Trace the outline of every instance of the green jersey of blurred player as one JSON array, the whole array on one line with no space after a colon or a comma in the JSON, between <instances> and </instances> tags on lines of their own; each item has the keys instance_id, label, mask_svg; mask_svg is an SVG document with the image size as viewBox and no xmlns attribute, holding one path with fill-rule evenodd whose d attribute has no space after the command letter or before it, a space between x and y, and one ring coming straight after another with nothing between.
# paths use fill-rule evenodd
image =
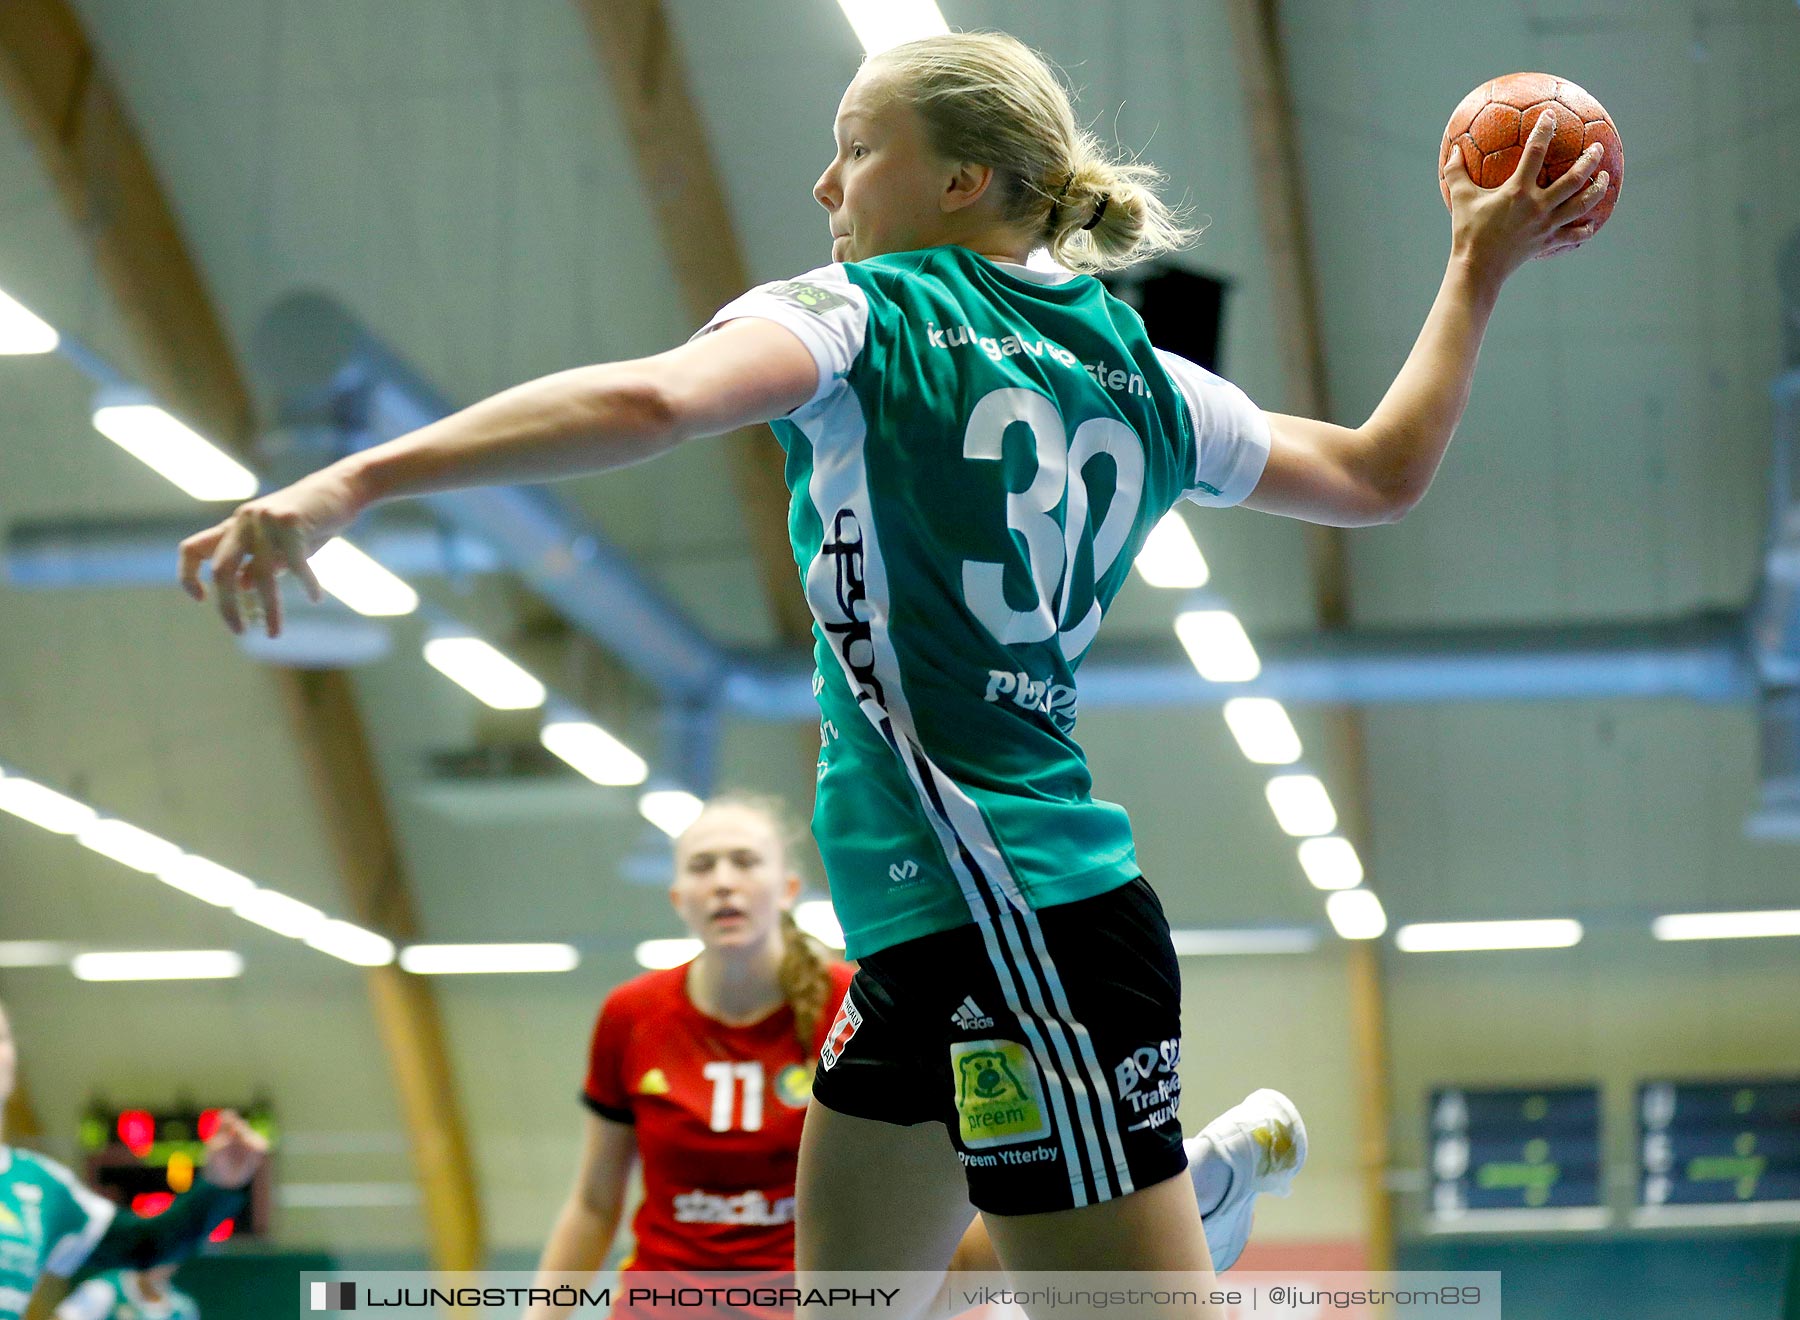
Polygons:
<instances>
[{"instance_id":1,"label":"green jersey of blurred player","mask_svg":"<svg viewBox=\"0 0 1800 1320\"><path fill-rule=\"evenodd\" d=\"M208 1146L208 1157L200 1179L156 1218L144 1218L124 1210L87 1188L59 1163L35 1152L9 1146L0 1127L0 1320L21 1320L37 1281L46 1274L68 1278L81 1270L145 1269L184 1258L243 1203L242 1193L266 1152L267 1142L234 1113L224 1113ZM0 1112L15 1088L17 1052L8 1017L0 1007Z\"/></svg>"},{"instance_id":2,"label":"green jersey of blurred player","mask_svg":"<svg viewBox=\"0 0 1800 1320\"><path fill-rule=\"evenodd\" d=\"M199 1320L200 1313L194 1299L173 1286L172 1278L177 1266L169 1264L142 1271L130 1270L107 1271L83 1283L56 1309L55 1320Z\"/></svg>"}]
</instances>

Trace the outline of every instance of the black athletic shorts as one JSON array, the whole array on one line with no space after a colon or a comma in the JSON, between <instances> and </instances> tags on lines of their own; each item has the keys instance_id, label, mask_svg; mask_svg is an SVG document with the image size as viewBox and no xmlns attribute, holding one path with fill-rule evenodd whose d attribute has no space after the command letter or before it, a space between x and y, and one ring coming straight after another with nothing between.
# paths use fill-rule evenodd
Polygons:
<instances>
[{"instance_id":1,"label":"black athletic shorts","mask_svg":"<svg viewBox=\"0 0 1800 1320\"><path fill-rule=\"evenodd\" d=\"M965 1170L972 1203L983 1212L1008 1215L1067 1209L1110 1200L1177 1174L1187 1166L1179 1121L1180 978L1166 918L1149 884L1141 877L1104 894L1031 912L1009 908L995 924L974 924L908 941L863 958L821 1054L812 1093L824 1106L847 1115L902 1125L943 1122Z\"/></svg>"}]
</instances>

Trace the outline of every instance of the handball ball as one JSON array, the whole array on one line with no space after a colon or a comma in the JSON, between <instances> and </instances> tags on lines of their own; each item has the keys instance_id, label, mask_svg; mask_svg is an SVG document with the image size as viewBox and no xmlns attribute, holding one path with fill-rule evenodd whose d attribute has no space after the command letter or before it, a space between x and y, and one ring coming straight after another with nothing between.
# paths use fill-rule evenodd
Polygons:
<instances>
[{"instance_id":1,"label":"handball ball","mask_svg":"<svg viewBox=\"0 0 1800 1320\"><path fill-rule=\"evenodd\" d=\"M1539 73L1514 73L1486 82L1465 96L1449 120L1439 151L1442 163L1452 140L1459 145L1470 178L1482 188L1496 188L1512 176L1529 135L1541 114L1553 110L1557 127L1538 178L1542 187L1560 177L1589 145L1600 142L1605 153L1599 167L1610 173L1606 194L1585 219L1599 229L1614 208L1623 180L1623 150L1616 127L1602 104L1574 82ZM1445 202L1449 206L1448 187L1439 179Z\"/></svg>"}]
</instances>

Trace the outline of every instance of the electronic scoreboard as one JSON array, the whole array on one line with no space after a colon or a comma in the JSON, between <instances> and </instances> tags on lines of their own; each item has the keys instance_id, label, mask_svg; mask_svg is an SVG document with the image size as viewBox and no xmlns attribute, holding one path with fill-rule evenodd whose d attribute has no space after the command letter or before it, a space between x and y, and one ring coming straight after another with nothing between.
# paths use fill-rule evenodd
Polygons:
<instances>
[{"instance_id":1,"label":"electronic scoreboard","mask_svg":"<svg viewBox=\"0 0 1800 1320\"><path fill-rule=\"evenodd\" d=\"M1533 1230L1601 1227L1606 1223L1601 1155L1599 1089L1593 1085L1549 1088L1440 1088L1430 1093L1428 1153L1430 1189L1427 1224L1432 1231Z\"/></svg>"},{"instance_id":2,"label":"electronic scoreboard","mask_svg":"<svg viewBox=\"0 0 1800 1320\"><path fill-rule=\"evenodd\" d=\"M1655 1080L1641 1084L1638 1093L1639 1209L1633 1219L1642 1224L1754 1223L1800 1220L1800 1077L1700 1081Z\"/></svg>"},{"instance_id":3,"label":"electronic scoreboard","mask_svg":"<svg viewBox=\"0 0 1800 1320\"><path fill-rule=\"evenodd\" d=\"M163 1110L117 1109L98 1103L83 1117L80 1133L89 1185L140 1216L153 1217L164 1210L176 1195L189 1189L205 1164L205 1142L211 1137L221 1106L204 1108L181 1106ZM238 1216L219 1225L211 1240L223 1241L234 1236L260 1236L268 1230L271 1180L270 1161L264 1160L250 1183L246 1207ZM268 1105L255 1104L238 1110L253 1129L272 1140L276 1129Z\"/></svg>"}]
</instances>

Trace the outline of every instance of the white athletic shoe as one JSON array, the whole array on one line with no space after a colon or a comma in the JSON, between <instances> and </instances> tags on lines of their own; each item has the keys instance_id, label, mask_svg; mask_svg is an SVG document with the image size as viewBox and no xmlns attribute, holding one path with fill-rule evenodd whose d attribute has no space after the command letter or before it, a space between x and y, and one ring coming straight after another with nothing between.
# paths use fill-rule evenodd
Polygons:
<instances>
[{"instance_id":1,"label":"white athletic shoe","mask_svg":"<svg viewBox=\"0 0 1800 1320\"><path fill-rule=\"evenodd\" d=\"M1256 1197L1265 1194L1286 1196L1307 1155L1307 1133L1300 1115L1290 1098L1273 1089L1260 1089L1210 1122L1187 1146L1191 1169L1199 1166L1202 1158L1225 1160L1232 1174L1228 1190L1212 1212L1204 1216L1203 1227L1215 1270L1223 1273L1236 1262L1248 1240Z\"/></svg>"}]
</instances>

